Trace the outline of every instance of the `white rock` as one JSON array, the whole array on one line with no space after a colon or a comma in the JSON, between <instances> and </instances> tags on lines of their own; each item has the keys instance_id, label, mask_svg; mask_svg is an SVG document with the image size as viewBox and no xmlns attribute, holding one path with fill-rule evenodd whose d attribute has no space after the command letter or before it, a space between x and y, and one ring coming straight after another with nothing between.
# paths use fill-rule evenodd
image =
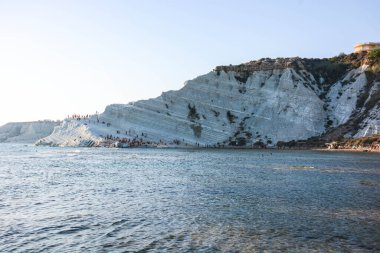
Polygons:
<instances>
[{"instance_id":1,"label":"white rock","mask_svg":"<svg viewBox=\"0 0 380 253\"><path fill-rule=\"evenodd\" d=\"M49 135L53 132L55 126L59 126L60 122L54 121L36 121L34 122L24 122L8 123L0 127L0 142L13 142L28 143L32 143L36 141L41 138L45 137Z\"/></svg>"}]
</instances>

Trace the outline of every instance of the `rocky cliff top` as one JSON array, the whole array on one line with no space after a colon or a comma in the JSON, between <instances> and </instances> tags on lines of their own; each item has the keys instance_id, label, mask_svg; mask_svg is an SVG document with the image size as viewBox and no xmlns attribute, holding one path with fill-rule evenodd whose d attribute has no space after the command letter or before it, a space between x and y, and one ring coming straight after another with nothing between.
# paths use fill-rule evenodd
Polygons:
<instances>
[{"instance_id":1,"label":"rocky cliff top","mask_svg":"<svg viewBox=\"0 0 380 253\"><path fill-rule=\"evenodd\" d=\"M233 71L237 80L245 83L247 79L253 72L260 71L270 71L280 69L293 68L302 75L302 71L306 71L312 74L314 78L319 80L319 84L325 87L331 85L337 81L350 70L357 68L364 64L369 65L376 72L380 72L380 56L377 49L371 53L361 52L363 53L342 54L338 56L329 58L302 58L298 57L284 58L278 58L274 59L268 58L264 58L237 65L224 65L218 66L214 69L218 74L222 71L227 72Z\"/></svg>"}]
</instances>

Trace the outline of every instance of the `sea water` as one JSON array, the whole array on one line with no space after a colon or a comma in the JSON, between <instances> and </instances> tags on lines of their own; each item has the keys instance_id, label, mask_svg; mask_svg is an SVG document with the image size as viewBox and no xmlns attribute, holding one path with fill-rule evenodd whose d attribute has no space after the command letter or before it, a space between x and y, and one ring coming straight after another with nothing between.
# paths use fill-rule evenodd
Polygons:
<instances>
[{"instance_id":1,"label":"sea water","mask_svg":"<svg viewBox=\"0 0 380 253\"><path fill-rule=\"evenodd\" d=\"M55 148L16 144L0 144L0 252L266 252L380 252L380 154L312 151L240 150L190 149L149 149Z\"/></svg>"}]
</instances>

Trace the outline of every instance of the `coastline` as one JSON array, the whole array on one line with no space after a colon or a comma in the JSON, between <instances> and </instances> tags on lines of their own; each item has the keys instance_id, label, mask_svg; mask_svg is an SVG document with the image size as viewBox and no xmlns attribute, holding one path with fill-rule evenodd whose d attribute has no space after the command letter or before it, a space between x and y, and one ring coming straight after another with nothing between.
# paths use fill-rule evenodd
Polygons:
<instances>
[{"instance_id":1,"label":"coastline","mask_svg":"<svg viewBox=\"0 0 380 253\"><path fill-rule=\"evenodd\" d=\"M217 147L207 146L209 147L204 146L182 145L152 145L130 146L125 146L125 147L114 145L107 145L103 146L81 146L87 148L99 148L104 147L102 148L119 149L178 149L201 150L207 149L212 150L260 150L265 151L263 150L270 151L310 151L345 152L356 152L361 153L365 152L370 153L380 153L380 150L368 148L341 148L333 149L317 147L295 147L289 148L267 147L262 147L240 146L231 146ZM31 144L37 146L50 146L48 145L41 145ZM55 147L62 147L60 146L52 146ZM80 145L76 147L81 147Z\"/></svg>"},{"instance_id":2,"label":"coastline","mask_svg":"<svg viewBox=\"0 0 380 253\"><path fill-rule=\"evenodd\" d=\"M369 148L341 148L337 149L321 148L312 148L312 150L321 151L336 152L334 151L341 152L357 152L361 153L365 152L372 153L380 153L380 150L373 149Z\"/></svg>"}]
</instances>

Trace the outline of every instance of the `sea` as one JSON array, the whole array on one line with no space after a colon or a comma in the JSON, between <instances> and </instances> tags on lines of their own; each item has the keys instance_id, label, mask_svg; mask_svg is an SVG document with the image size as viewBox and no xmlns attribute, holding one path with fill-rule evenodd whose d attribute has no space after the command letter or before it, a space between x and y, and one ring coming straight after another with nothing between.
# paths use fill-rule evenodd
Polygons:
<instances>
[{"instance_id":1,"label":"sea","mask_svg":"<svg viewBox=\"0 0 380 253\"><path fill-rule=\"evenodd\" d=\"M380 153L368 153L315 151L261 150L132 148L128 149L39 147L24 144L0 144L0 252L380 252Z\"/></svg>"}]
</instances>

